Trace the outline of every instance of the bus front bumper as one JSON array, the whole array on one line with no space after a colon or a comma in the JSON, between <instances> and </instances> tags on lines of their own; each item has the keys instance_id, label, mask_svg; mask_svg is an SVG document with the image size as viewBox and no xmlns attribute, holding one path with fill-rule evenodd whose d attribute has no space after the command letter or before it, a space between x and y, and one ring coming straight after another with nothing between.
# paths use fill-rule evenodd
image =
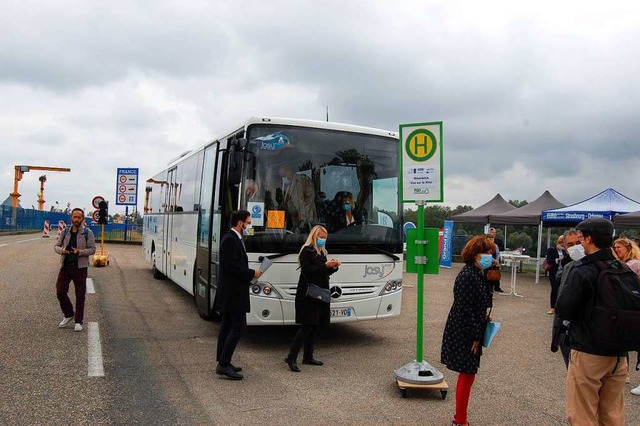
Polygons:
<instances>
[{"instance_id":1,"label":"bus front bumper","mask_svg":"<svg viewBox=\"0 0 640 426\"><path fill-rule=\"evenodd\" d=\"M387 318L399 316L401 311L402 290L392 293L377 297L358 300L347 300L333 301L330 305L331 323L338 323ZM251 296L251 312L247 314L247 325L295 325L295 305L294 300L288 300Z\"/></svg>"}]
</instances>

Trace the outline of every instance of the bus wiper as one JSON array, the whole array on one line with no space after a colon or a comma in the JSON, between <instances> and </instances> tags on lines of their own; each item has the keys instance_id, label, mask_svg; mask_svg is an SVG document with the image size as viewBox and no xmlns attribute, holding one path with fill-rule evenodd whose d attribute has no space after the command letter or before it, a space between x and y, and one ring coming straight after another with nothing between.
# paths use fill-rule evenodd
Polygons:
<instances>
[{"instance_id":1,"label":"bus wiper","mask_svg":"<svg viewBox=\"0 0 640 426\"><path fill-rule=\"evenodd\" d=\"M262 262L265 258L267 258L271 260L281 257L283 257L292 253L276 253L278 254L274 254L266 256L260 256L258 257L258 261Z\"/></svg>"},{"instance_id":2,"label":"bus wiper","mask_svg":"<svg viewBox=\"0 0 640 426\"><path fill-rule=\"evenodd\" d=\"M399 257L390 252L384 250L372 245L369 244L365 246L371 248L374 250L382 254L384 254L386 255L395 261L399 261L400 259Z\"/></svg>"}]
</instances>

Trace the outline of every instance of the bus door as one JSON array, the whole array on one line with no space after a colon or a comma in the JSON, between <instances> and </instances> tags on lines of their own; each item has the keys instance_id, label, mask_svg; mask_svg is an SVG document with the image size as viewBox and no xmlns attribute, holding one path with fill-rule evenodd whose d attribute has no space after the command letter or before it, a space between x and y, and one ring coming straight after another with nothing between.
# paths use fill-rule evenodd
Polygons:
<instances>
[{"instance_id":1,"label":"bus door","mask_svg":"<svg viewBox=\"0 0 640 426\"><path fill-rule=\"evenodd\" d=\"M218 145L217 142L205 149L199 207L196 258L196 268L194 276L194 297L198 312L202 318L209 319L213 312L213 303L217 286L217 272L211 263L211 252L219 243L217 239L218 232L214 232L214 213L213 209L214 189L216 185L216 169Z\"/></svg>"},{"instance_id":2,"label":"bus door","mask_svg":"<svg viewBox=\"0 0 640 426\"><path fill-rule=\"evenodd\" d=\"M166 205L164 217L164 229L163 254L163 263L165 275L170 278L172 277L171 262L171 255L173 247L172 241L174 232L173 229L173 223L175 204L175 199L176 195L175 190L175 182L176 166L173 169L169 170L167 178L168 182L168 188L166 196Z\"/></svg>"}]
</instances>

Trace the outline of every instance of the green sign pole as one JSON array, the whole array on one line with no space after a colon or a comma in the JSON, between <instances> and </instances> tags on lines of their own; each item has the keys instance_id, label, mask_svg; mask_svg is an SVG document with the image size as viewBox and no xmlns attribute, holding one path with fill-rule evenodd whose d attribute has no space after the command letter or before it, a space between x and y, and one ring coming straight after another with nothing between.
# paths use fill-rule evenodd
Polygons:
<instances>
[{"instance_id":1,"label":"green sign pole","mask_svg":"<svg viewBox=\"0 0 640 426\"><path fill-rule=\"evenodd\" d=\"M438 229L425 229L425 206L427 202L443 202L443 193L442 122L400 124L400 142L399 146L400 164L400 197L403 203L415 203L418 207L418 228L406 229L406 256L405 261L406 273L417 273L416 350L416 358L393 372L399 386L408 383L416 385L430 386L444 381L444 375L423 359L424 326L424 274L439 274L438 257ZM448 386L445 381L441 389L446 389Z\"/></svg>"},{"instance_id":2,"label":"green sign pole","mask_svg":"<svg viewBox=\"0 0 640 426\"><path fill-rule=\"evenodd\" d=\"M417 263L417 321L416 354L416 361L420 364L423 360L423 343L424 291L424 283L425 253L425 236L424 201L417 201L418 209L418 238L417 251L420 259Z\"/></svg>"}]
</instances>

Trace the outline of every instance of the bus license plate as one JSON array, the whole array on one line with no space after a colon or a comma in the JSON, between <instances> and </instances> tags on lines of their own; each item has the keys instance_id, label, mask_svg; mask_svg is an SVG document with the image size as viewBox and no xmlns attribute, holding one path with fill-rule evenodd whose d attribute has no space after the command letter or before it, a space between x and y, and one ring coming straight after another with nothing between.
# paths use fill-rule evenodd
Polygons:
<instances>
[{"instance_id":1,"label":"bus license plate","mask_svg":"<svg viewBox=\"0 0 640 426\"><path fill-rule=\"evenodd\" d=\"M331 317L350 317L352 312L352 308L332 308L331 310L330 308L330 313Z\"/></svg>"}]
</instances>

